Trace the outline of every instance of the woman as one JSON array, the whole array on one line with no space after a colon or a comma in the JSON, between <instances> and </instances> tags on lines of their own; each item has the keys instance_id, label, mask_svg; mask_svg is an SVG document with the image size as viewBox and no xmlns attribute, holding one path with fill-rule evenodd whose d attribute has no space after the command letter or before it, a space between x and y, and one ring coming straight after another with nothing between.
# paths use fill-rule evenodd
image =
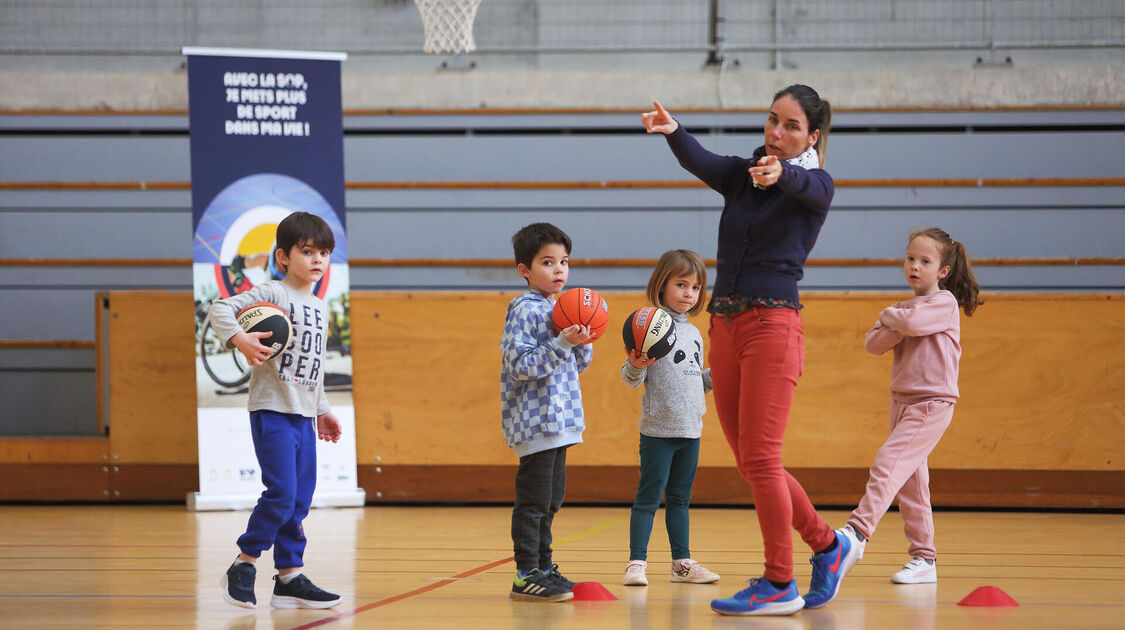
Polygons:
<instances>
[{"instance_id":1,"label":"woman","mask_svg":"<svg viewBox=\"0 0 1125 630\"><path fill-rule=\"evenodd\" d=\"M765 550L765 573L733 596L712 601L712 609L723 615L790 615L806 605L793 580L793 553L789 526L793 526L813 551L813 579L808 593L818 607L834 598L840 581L856 560L861 548L843 530L833 531L815 511L801 485L781 466L782 441L796 384L805 356L797 286L804 264L826 218L834 190L832 177L822 169L831 116L830 104L808 86L792 85L775 94L765 126L764 143L750 158L720 156L706 150L656 102L655 110L641 115L648 133L662 133L682 166L725 198L720 220L715 287L707 309L711 314L709 355L716 409L739 471L752 487Z\"/></svg>"}]
</instances>

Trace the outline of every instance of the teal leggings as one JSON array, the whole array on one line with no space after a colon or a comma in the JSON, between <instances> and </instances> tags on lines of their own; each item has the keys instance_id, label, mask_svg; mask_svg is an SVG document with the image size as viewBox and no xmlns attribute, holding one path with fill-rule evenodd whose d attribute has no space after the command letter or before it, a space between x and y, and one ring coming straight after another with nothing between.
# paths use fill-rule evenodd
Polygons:
<instances>
[{"instance_id":1,"label":"teal leggings","mask_svg":"<svg viewBox=\"0 0 1125 630\"><path fill-rule=\"evenodd\" d=\"M646 560L648 544L656 511L660 504L662 495L665 501L665 519L673 559L690 559L689 540L689 520L688 509L699 456L699 439L651 437L641 434L639 448L641 464L637 495L631 512L630 531L630 560Z\"/></svg>"}]
</instances>

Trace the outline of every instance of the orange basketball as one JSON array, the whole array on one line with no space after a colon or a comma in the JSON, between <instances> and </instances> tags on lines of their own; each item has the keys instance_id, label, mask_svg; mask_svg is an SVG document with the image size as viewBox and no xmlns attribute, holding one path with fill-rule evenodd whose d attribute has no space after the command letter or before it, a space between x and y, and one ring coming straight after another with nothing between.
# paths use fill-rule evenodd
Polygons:
<instances>
[{"instance_id":1,"label":"orange basketball","mask_svg":"<svg viewBox=\"0 0 1125 630\"><path fill-rule=\"evenodd\" d=\"M608 306L597 292L588 288L574 288L565 292L559 297L554 306L552 316L552 321L557 332L576 324L589 326L591 334L595 340L607 329L609 320Z\"/></svg>"}]
</instances>

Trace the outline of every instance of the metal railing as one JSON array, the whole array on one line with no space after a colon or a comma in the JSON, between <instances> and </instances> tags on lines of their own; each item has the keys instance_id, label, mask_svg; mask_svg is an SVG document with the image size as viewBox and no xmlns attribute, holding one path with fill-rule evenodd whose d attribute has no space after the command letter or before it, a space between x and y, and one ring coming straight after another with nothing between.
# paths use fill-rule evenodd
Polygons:
<instances>
[{"instance_id":1,"label":"metal railing","mask_svg":"<svg viewBox=\"0 0 1125 630\"><path fill-rule=\"evenodd\" d=\"M701 52L716 60L726 52L861 51L1125 48L1125 0L483 0L473 28L479 53L518 54L559 53ZM109 54L142 55L177 54L183 46L215 46L253 48L342 50L354 54L419 54L422 47L422 23L411 0L277 0L254 4L213 0L1 0L0 5L0 54Z\"/></svg>"}]
</instances>

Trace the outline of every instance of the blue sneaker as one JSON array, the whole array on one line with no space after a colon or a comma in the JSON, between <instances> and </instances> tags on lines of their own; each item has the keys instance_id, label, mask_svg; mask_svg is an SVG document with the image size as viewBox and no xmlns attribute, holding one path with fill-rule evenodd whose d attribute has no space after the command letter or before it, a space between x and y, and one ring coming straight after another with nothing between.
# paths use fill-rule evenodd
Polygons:
<instances>
[{"instance_id":1,"label":"blue sneaker","mask_svg":"<svg viewBox=\"0 0 1125 630\"><path fill-rule=\"evenodd\" d=\"M835 599L844 578L863 554L866 542L860 542L849 525L835 531L837 546L831 552L814 554L810 560L813 570L809 589L805 596L805 608L820 608Z\"/></svg>"},{"instance_id":2,"label":"blue sneaker","mask_svg":"<svg viewBox=\"0 0 1125 630\"><path fill-rule=\"evenodd\" d=\"M305 609L323 609L333 607L340 603L341 599L339 595L325 591L313 584L307 576L302 573L286 582L281 581L278 576L274 576L275 584L271 604L272 608Z\"/></svg>"},{"instance_id":3,"label":"blue sneaker","mask_svg":"<svg viewBox=\"0 0 1125 630\"><path fill-rule=\"evenodd\" d=\"M749 579L749 586L731 597L712 600L711 605L712 610L723 615L788 615L798 612L806 604L798 592L795 580L791 581L785 589L778 589L764 578Z\"/></svg>"},{"instance_id":4,"label":"blue sneaker","mask_svg":"<svg viewBox=\"0 0 1125 630\"><path fill-rule=\"evenodd\" d=\"M228 569L220 580L220 585L223 589L223 599L230 604L240 607L252 609L256 608L256 599L254 589L256 574L256 569L253 563L238 562L237 559Z\"/></svg>"}]
</instances>

